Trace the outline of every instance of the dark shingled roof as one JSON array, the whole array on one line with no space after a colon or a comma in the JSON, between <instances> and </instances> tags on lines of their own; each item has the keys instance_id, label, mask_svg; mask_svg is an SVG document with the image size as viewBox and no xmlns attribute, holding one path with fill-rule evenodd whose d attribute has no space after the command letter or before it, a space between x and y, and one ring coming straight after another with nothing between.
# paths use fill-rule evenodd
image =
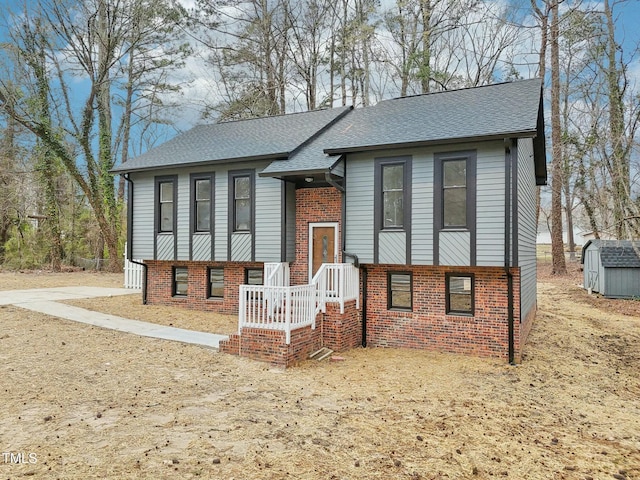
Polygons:
<instances>
[{"instance_id":1,"label":"dark shingled roof","mask_svg":"<svg viewBox=\"0 0 640 480\"><path fill-rule=\"evenodd\" d=\"M301 173L326 170L336 162L337 155L348 152L449 143L464 141L525 136L530 137L543 136L541 96L541 81L536 79L407 97L383 101L374 106L354 110L334 124L314 140L301 148L288 158L272 162L261 174L274 176L297 172ZM541 151L536 151L537 175L546 180L546 161L543 142Z\"/></svg>"},{"instance_id":2,"label":"dark shingled roof","mask_svg":"<svg viewBox=\"0 0 640 480\"><path fill-rule=\"evenodd\" d=\"M293 151L316 134L351 107L338 108L276 116L197 126L186 132L112 170L114 173L192 165L224 161L244 161L258 159L286 158Z\"/></svg>"},{"instance_id":3,"label":"dark shingled roof","mask_svg":"<svg viewBox=\"0 0 640 480\"><path fill-rule=\"evenodd\" d=\"M420 95L383 101L374 106L356 109L348 107L202 126L193 129L113 170L115 173L201 164L219 161L243 161L255 159L272 159L272 163L262 171L261 175L278 177L328 171L343 154L349 152L421 146L482 140L521 137L534 137L534 155L538 185L546 182L546 161L541 90L541 79L531 79L522 81Z\"/></svg>"},{"instance_id":4,"label":"dark shingled roof","mask_svg":"<svg viewBox=\"0 0 640 480\"><path fill-rule=\"evenodd\" d=\"M589 245L593 244L599 249L601 262L604 268L640 268L640 242L633 242L626 240L591 240L584 245L583 250L582 261L584 264L584 253Z\"/></svg>"}]
</instances>

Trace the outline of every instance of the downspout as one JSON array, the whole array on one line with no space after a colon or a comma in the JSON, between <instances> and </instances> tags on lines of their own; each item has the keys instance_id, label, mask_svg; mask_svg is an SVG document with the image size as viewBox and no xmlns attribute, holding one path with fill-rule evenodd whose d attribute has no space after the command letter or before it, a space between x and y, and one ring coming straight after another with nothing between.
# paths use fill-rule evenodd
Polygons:
<instances>
[{"instance_id":1,"label":"downspout","mask_svg":"<svg viewBox=\"0 0 640 480\"><path fill-rule=\"evenodd\" d=\"M147 303L147 290L148 268L145 263L136 261L132 258L133 254L133 208L134 186L133 182L130 178L128 173L124 174L124 179L128 182L129 186L127 205L128 212L127 213L127 242L128 246L127 251L127 260L134 264L141 265L143 269L142 301L145 306Z\"/></svg>"},{"instance_id":2,"label":"downspout","mask_svg":"<svg viewBox=\"0 0 640 480\"><path fill-rule=\"evenodd\" d=\"M363 348L367 348L367 314L366 316L367 308L367 290L368 272L366 266L361 266L362 272L362 276L363 288L361 310L362 308L362 342L361 344Z\"/></svg>"},{"instance_id":3,"label":"downspout","mask_svg":"<svg viewBox=\"0 0 640 480\"><path fill-rule=\"evenodd\" d=\"M508 324L508 360L510 365L515 365L514 330L514 313L513 290L513 276L510 270L511 258L511 209L512 187L511 175L512 165L512 143L511 139L505 139L505 220L504 243L504 268L507 279L507 296L508 302L507 306Z\"/></svg>"}]
</instances>

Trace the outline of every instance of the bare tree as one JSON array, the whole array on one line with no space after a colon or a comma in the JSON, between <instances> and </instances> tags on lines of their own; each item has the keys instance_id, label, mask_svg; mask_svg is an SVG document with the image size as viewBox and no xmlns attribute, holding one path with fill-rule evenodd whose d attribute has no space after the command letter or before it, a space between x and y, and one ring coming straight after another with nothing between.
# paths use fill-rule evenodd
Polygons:
<instances>
[{"instance_id":1,"label":"bare tree","mask_svg":"<svg viewBox=\"0 0 640 480\"><path fill-rule=\"evenodd\" d=\"M79 3L65 0L41 0L25 7L18 17L12 34L15 41L4 52L4 59L8 65L7 72L0 80L0 109L35 135L47 153L59 159L86 197L95 215L109 258L109 270L118 270L120 261L119 248L121 240L121 208L110 169L128 153L128 140L122 136L128 127L124 126L118 132L114 132L114 113L116 84L126 70L128 57L135 52L130 42L139 22L144 22L150 32L158 33L158 25L165 21L176 22L176 17L162 15L172 9L162 10L151 8L164 0L138 0L132 3L121 0L87 0ZM38 72L34 65L24 61L24 55L30 51L26 42L31 39L38 42L37 48L46 58L46 72ZM125 115L132 115L132 106L147 103L148 99L129 97L129 109L124 102ZM87 95L81 100L80 89L73 85L79 77L87 88ZM175 65L168 57L159 61L167 70ZM32 109L33 99L43 104L39 111ZM141 8L146 15L132 15L133 8ZM10 75L20 71L19 82L11 81ZM157 37L156 48L163 48L161 39ZM38 28L44 28L46 35L37 35ZM48 83L41 89L37 87L39 81ZM153 118L146 118L148 122L158 121ZM136 77L129 77L127 81L135 81ZM125 126L129 121L125 119L121 123Z\"/></svg>"}]
</instances>

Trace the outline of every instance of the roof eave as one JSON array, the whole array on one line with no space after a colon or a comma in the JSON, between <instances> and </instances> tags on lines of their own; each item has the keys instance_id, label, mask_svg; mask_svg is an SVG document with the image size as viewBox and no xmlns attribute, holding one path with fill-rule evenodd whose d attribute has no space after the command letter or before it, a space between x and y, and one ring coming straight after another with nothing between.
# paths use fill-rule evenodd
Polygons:
<instances>
[{"instance_id":1,"label":"roof eave","mask_svg":"<svg viewBox=\"0 0 640 480\"><path fill-rule=\"evenodd\" d=\"M428 140L420 141L393 143L370 145L360 145L325 149L324 153L328 155L336 155L355 152L383 150L401 148L413 148L440 145L446 145L467 142L501 140L505 138L517 138L536 137L536 129L513 132L508 132L496 134L478 136L458 137L454 137L443 139Z\"/></svg>"},{"instance_id":2,"label":"roof eave","mask_svg":"<svg viewBox=\"0 0 640 480\"><path fill-rule=\"evenodd\" d=\"M141 167L126 168L126 164L120 166L109 171L110 173L114 174L135 173L144 171L159 170L174 169L178 168L195 167L215 164L234 163L243 163L255 161L266 161L287 159L289 155L289 152L281 152L272 154L260 155L245 157L219 159L207 160L192 162L145 166Z\"/></svg>"}]
</instances>

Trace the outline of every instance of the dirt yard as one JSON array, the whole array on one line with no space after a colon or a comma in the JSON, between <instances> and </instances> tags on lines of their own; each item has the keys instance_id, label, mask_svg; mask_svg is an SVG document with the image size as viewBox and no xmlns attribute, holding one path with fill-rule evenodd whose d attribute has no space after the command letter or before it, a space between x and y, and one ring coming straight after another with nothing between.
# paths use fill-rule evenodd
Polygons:
<instances>
[{"instance_id":1,"label":"dirt yard","mask_svg":"<svg viewBox=\"0 0 640 480\"><path fill-rule=\"evenodd\" d=\"M539 312L521 366L511 367L500 361L416 351L360 348L343 354L344 361L308 362L286 371L198 347L128 335L40 315L11 306L0 308L0 478L84 479L88 478L131 479L476 479L501 478L532 479L640 479L640 302L606 300L588 296L576 286L578 276L555 280L543 271L539 288ZM0 274L0 289L79 284L119 286L122 276L75 274L4 274ZM112 303L93 305L122 315L138 297L122 297L123 308ZM152 315L182 319L191 317L170 309Z\"/></svg>"}]
</instances>

